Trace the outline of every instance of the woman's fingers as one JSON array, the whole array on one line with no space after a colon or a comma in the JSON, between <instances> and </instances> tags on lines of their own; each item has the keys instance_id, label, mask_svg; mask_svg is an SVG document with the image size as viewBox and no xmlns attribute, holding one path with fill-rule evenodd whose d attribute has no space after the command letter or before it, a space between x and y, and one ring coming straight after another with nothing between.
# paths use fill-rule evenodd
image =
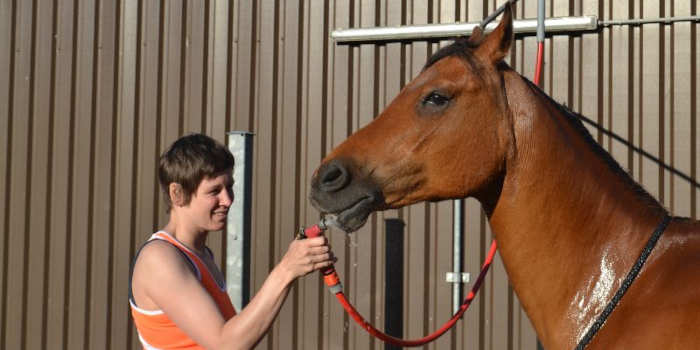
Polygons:
<instances>
[{"instance_id":1,"label":"woman's fingers","mask_svg":"<svg viewBox=\"0 0 700 350\"><path fill-rule=\"evenodd\" d=\"M309 238L301 240L296 240L291 243L287 255L290 266L296 266L297 276L301 276L309 273L332 265L337 259L331 249L325 236L318 236L320 237Z\"/></svg>"},{"instance_id":2,"label":"woman's fingers","mask_svg":"<svg viewBox=\"0 0 700 350\"><path fill-rule=\"evenodd\" d=\"M310 247L315 247L327 245L327 238L324 236L318 236L320 237L308 238L304 240L303 241Z\"/></svg>"},{"instance_id":3,"label":"woman's fingers","mask_svg":"<svg viewBox=\"0 0 700 350\"><path fill-rule=\"evenodd\" d=\"M331 260L331 254L329 253L325 253L321 254L309 255L309 263L312 264L318 263Z\"/></svg>"},{"instance_id":4,"label":"woman's fingers","mask_svg":"<svg viewBox=\"0 0 700 350\"><path fill-rule=\"evenodd\" d=\"M327 246L320 247L316 247L311 250L314 253L310 253L312 264L312 270L318 270L327 267L333 264L337 259Z\"/></svg>"},{"instance_id":5,"label":"woman's fingers","mask_svg":"<svg viewBox=\"0 0 700 350\"><path fill-rule=\"evenodd\" d=\"M314 255L318 255L322 254L327 253L330 251L330 247L326 245L324 246L310 247L309 249L309 253Z\"/></svg>"},{"instance_id":6,"label":"woman's fingers","mask_svg":"<svg viewBox=\"0 0 700 350\"><path fill-rule=\"evenodd\" d=\"M325 261L317 263L314 266L314 270L316 270L324 268L332 265L332 263L329 259L328 261Z\"/></svg>"}]
</instances>

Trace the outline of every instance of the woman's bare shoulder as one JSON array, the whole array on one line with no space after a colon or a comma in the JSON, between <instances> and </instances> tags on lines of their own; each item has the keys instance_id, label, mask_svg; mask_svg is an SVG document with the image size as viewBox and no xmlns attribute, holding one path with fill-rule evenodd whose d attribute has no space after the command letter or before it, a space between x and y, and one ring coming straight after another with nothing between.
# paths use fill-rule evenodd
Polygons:
<instances>
[{"instance_id":1,"label":"woman's bare shoulder","mask_svg":"<svg viewBox=\"0 0 700 350\"><path fill-rule=\"evenodd\" d=\"M176 247L167 241L159 240L153 240L144 246L141 250L134 266L134 274L140 268L146 272L156 272L160 273L173 272L193 272L191 265L184 254Z\"/></svg>"}]
</instances>

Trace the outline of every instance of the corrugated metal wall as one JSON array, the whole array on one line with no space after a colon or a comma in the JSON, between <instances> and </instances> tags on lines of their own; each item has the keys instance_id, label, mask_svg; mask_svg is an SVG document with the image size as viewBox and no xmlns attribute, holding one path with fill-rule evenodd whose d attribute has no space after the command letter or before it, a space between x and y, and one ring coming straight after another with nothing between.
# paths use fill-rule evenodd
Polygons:
<instances>
[{"instance_id":1,"label":"corrugated metal wall","mask_svg":"<svg viewBox=\"0 0 700 350\"><path fill-rule=\"evenodd\" d=\"M254 1L0 0L0 146L0 224L3 233L0 242L0 347L7 349L135 349L137 342L129 318L126 298L129 263L136 247L166 219L155 176L156 158L167 145L184 132L205 132L224 142L226 130L255 131L252 270L255 291L284 252L296 226L315 222L319 216L306 200L310 176L325 153L374 117L442 44L421 42L355 46L337 45L329 39L330 30L340 28L480 20L501 1ZM697 113L698 52L696 23L607 28L596 33L548 38L546 45L544 88L557 99L633 145L621 143L592 127L591 131L626 169L677 215L698 217L698 122ZM384 321L384 218L402 218L406 223L404 315L405 336L413 339L434 330L451 315L451 288L444 280L444 273L451 269L452 203L418 205L375 215L363 230L347 237L335 231L330 235L347 292L362 314L381 328ZM258 347L270 349L349 349L384 348L351 323L315 275L308 277L294 287L271 334ZM509 286L502 264L497 262L476 303L454 330L427 349L536 349L536 337ZM698 1L638 0L548 0L548 16L593 15L606 19L697 15ZM477 202L466 201L466 268L475 277L491 236ZM530 78L534 71L535 38L518 39L509 62ZM536 1L520 0L517 17L535 17ZM223 235L211 234L210 243L218 257L223 256ZM634 150L639 147L673 169L669 170Z\"/></svg>"}]
</instances>

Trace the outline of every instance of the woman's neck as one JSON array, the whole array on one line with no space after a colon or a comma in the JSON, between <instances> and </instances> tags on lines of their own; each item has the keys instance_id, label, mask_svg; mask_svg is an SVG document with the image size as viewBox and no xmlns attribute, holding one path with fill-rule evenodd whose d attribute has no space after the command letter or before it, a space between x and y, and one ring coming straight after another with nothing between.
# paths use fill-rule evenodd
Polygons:
<instances>
[{"instance_id":1,"label":"woman's neck","mask_svg":"<svg viewBox=\"0 0 700 350\"><path fill-rule=\"evenodd\" d=\"M205 249L208 232L195 229L192 225L187 225L182 219L181 221L176 213L171 212L170 219L168 223L162 230L170 234L180 242L198 255L202 256Z\"/></svg>"}]
</instances>

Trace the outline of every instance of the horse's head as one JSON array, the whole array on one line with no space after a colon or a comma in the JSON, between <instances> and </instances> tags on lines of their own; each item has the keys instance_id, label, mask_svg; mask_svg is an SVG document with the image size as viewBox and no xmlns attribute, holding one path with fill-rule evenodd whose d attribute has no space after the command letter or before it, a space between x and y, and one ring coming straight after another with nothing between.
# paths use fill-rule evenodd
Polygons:
<instances>
[{"instance_id":1,"label":"horse's head","mask_svg":"<svg viewBox=\"0 0 700 350\"><path fill-rule=\"evenodd\" d=\"M507 8L499 25L492 33L485 35L478 29L467 39L460 39L434 54L419 75L402 89L400 93L376 119L352 135L328 155L314 174L310 196L312 204L324 213L336 214L341 227L348 232L356 230L363 225L371 211L400 207L421 201L480 196L492 191L501 180L511 134L510 120L502 74L505 65L502 61L510 48L513 38L511 9Z\"/></svg>"}]
</instances>

